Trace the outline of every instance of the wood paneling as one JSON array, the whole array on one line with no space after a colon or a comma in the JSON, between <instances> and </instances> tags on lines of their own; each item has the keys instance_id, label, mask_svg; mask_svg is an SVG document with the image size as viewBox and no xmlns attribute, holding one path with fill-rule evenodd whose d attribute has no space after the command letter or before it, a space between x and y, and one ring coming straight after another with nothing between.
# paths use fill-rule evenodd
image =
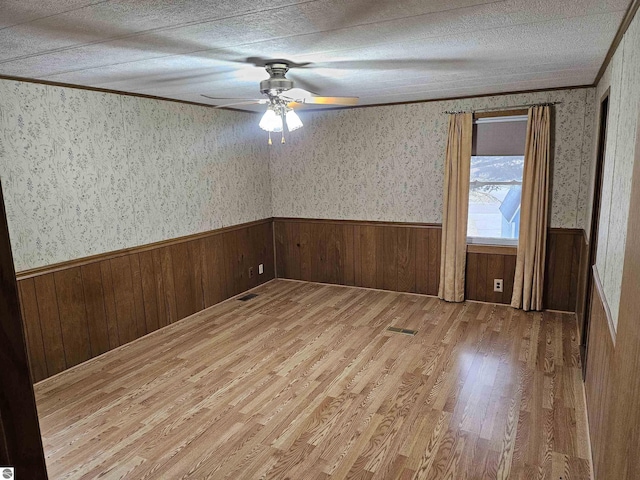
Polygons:
<instances>
[{"instance_id":1,"label":"wood paneling","mask_svg":"<svg viewBox=\"0 0 640 480\"><path fill-rule=\"evenodd\" d=\"M547 238L547 257L545 271L544 303L546 308L564 311L576 311L579 274L583 243L583 231L579 229L551 229Z\"/></svg>"},{"instance_id":2,"label":"wood paneling","mask_svg":"<svg viewBox=\"0 0 640 480\"><path fill-rule=\"evenodd\" d=\"M157 330L160 326L160 317L165 316L159 312L163 311L158 293L158 283L156 279L156 275L154 266L153 253L149 252L142 252L138 255L140 268L140 282L142 293L143 308L145 315L145 328L147 333ZM159 278L161 287L161 278Z\"/></svg>"},{"instance_id":3,"label":"wood paneling","mask_svg":"<svg viewBox=\"0 0 640 480\"><path fill-rule=\"evenodd\" d=\"M586 307L587 288L591 286L591 282L587 282L591 273L591 266L589 260L589 244L587 243L586 234L582 234L581 251L579 265L578 280L575 312L577 317L579 334L581 339L585 339L585 332L583 332L583 328L585 328L585 324L584 320Z\"/></svg>"},{"instance_id":4,"label":"wood paneling","mask_svg":"<svg viewBox=\"0 0 640 480\"><path fill-rule=\"evenodd\" d=\"M594 469L596 479L605 478L606 450L606 434L607 420L606 415L609 409L613 362L614 344L609 325L610 321L597 273L595 270L592 295L591 316L589 334L589 361L586 368L585 385L585 391Z\"/></svg>"},{"instance_id":5,"label":"wood paneling","mask_svg":"<svg viewBox=\"0 0 640 480\"><path fill-rule=\"evenodd\" d=\"M547 238L547 256L545 270L544 306L548 309L572 312L576 311L579 277L583 249L585 248L583 231L576 229L550 229ZM472 300L510 304L513 290L517 249L510 247L482 247L469 245L467 259L466 298ZM494 279L503 279L503 292L494 292Z\"/></svg>"},{"instance_id":6,"label":"wood paneling","mask_svg":"<svg viewBox=\"0 0 640 480\"><path fill-rule=\"evenodd\" d=\"M30 369L30 361L26 352L30 346L37 345L39 362L37 368L41 372L45 369L42 357L42 341L34 338L30 344L24 333L34 334L34 306L21 307L15 274L3 197L0 190L0 357L0 465L15 467L16 478L47 480L47 473ZM23 298L33 298L33 283L21 288ZM31 317L29 321L21 320L26 309Z\"/></svg>"},{"instance_id":7,"label":"wood paneling","mask_svg":"<svg viewBox=\"0 0 640 480\"><path fill-rule=\"evenodd\" d=\"M440 257L440 228L435 226L400 224L385 224L378 222L333 221L321 220L276 219L274 223L276 246L276 255L279 277L327 283L436 295L438 282Z\"/></svg>"},{"instance_id":8,"label":"wood paneling","mask_svg":"<svg viewBox=\"0 0 640 480\"><path fill-rule=\"evenodd\" d=\"M277 218L274 222L277 255L278 277L284 278L434 295L438 294L441 242L441 229L439 225L389 223L381 222ZM576 311L578 275L584 243L582 230L550 229L548 237L545 308L567 311ZM471 300L510 304L512 295L517 248L511 247L469 245L467 258L466 298ZM503 278L503 292L493 292L493 280Z\"/></svg>"},{"instance_id":9,"label":"wood paneling","mask_svg":"<svg viewBox=\"0 0 640 480\"><path fill-rule=\"evenodd\" d=\"M181 241L163 242L153 249L145 247L96 257L91 262L81 259L46 270L32 271L18 280L33 382L41 380L188 316L243 291L274 278L273 238L271 219L229 229L209 232L208 237L201 234ZM264 263L264 274L258 275L258 263ZM253 276L249 278L249 267L253 267Z\"/></svg>"},{"instance_id":10,"label":"wood paneling","mask_svg":"<svg viewBox=\"0 0 640 480\"><path fill-rule=\"evenodd\" d=\"M34 382L48 376L47 364L37 303L34 280L31 278L19 283L20 302L22 307L22 315L27 341L27 347L29 354L30 365L32 378Z\"/></svg>"},{"instance_id":11,"label":"wood paneling","mask_svg":"<svg viewBox=\"0 0 640 480\"><path fill-rule=\"evenodd\" d=\"M101 271L103 299L104 297L105 312L108 329L108 335L110 350L120 345L116 311L115 290L114 292L111 270L111 264L109 260L99 262Z\"/></svg>"},{"instance_id":12,"label":"wood paneling","mask_svg":"<svg viewBox=\"0 0 640 480\"><path fill-rule=\"evenodd\" d=\"M292 219L276 219L273 223L269 220L173 242L163 242L155 248L142 247L114 255L106 254L87 261L83 259L29 273L19 279L33 379L38 381L183 318L275 277L274 238L279 277L434 295L438 293L441 232L438 225ZM548 289L550 284L565 295L550 291L546 304L547 308L573 311L576 303L578 270L582 248L581 231L550 230L547 266ZM469 253L467 264L467 299L510 304L516 256L506 253ZM493 292L493 278L504 278L504 293ZM258 263L264 264L264 275L258 275Z\"/></svg>"},{"instance_id":13,"label":"wood paneling","mask_svg":"<svg viewBox=\"0 0 640 480\"><path fill-rule=\"evenodd\" d=\"M82 283L84 291L84 301L86 310L87 322L92 358L110 350L109 337L109 331L107 319L101 268L99 263L81 266L82 278ZM20 283L28 282L26 279Z\"/></svg>"},{"instance_id":14,"label":"wood paneling","mask_svg":"<svg viewBox=\"0 0 640 480\"><path fill-rule=\"evenodd\" d=\"M511 249L507 248L505 254L495 253L467 253L466 282L466 298L470 300L498 303L510 304L511 300L515 270L515 262L516 256L511 253ZM494 279L503 279L503 292L494 292Z\"/></svg>"},{"instance_id":15,"label":"wood paneling","mask_svg":"<svg viewBox=\"0 0 640 480\"><path fill-rule=\"evenodd\" d=\"M204 239L203 238L205 254L202 259L203 265L203 286L205 307L209 307L231 296L227 292L226 269L224 262L224 245L222 235L215 235Z\"/></svg>"},{"instance_id":16,"label":"wood paneling","mask_svg":"<svg viewBox=\"0 0 640 480\"><path fill-rule=\"evenodd\" d=\"M58 302L54 279L54 274L46 274L33 279L36 292L36 302L44 348L48 374L50 376L60 372L67 368L65 357L64 345L59 315ZM25 310L34 307L25 305Z\"/></svg>"},{"instance_id":17,"label":"wood paneling","mask_svg":"<svg viewBox=\"0 0 640 480\"><path fill-rule=\"evenodd\" d=\"M54 276L62 336L67 367L71 367L91 358L91 349L82 280L80 267L76 267L68 270L56 272Z\"/></svg>"}]
</instances>

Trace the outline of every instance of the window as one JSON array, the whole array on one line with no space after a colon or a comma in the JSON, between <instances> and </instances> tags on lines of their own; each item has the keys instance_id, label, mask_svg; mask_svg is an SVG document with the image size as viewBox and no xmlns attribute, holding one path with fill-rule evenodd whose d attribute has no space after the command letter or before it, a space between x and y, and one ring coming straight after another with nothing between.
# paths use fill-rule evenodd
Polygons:
<instances>
[{"instance_id":1,"label":"window","mask_svg":"<svg viewBox=\"0 0 640 480\"><path fill-rule=\"evenodd\" d=\"M471 161L468 222L467 235L469 243L517 245L520 221L520 205L522 185L527 116L522 116L478 118L474 123L473 138L473 151Z\"/></svg>"}]
</instances>

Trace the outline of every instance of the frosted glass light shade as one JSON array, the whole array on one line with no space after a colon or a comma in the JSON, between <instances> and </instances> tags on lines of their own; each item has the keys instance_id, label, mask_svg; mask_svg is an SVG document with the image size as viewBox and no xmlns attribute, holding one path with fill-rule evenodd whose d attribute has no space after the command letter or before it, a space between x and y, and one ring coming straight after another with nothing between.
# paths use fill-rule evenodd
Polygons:
<instances>
[{"instance_id":1,"label":"frosted glass light shade","mask_svg":"<svg viewBox=\"0 0 640 480\"><path fill-rule=\"evenodd\" d=\"M289 110L286 114L286 121L287 127L289 131L293 131L303 126L303 124L301 120L297 114L293 110Z\"/></svg>"},{"instance_id":2,"label":"frosted glass light shade","mask_svg":"<svg viewBox=\"0 0 640 480\"><path fill-rule=\"evenodd\" d=\"M263 116L259 124L259 127L264 130L271 132L281 132L283 127L282 121L282 117L276 114L272 109L268 109Z\"/></svg>"}]
</instances>

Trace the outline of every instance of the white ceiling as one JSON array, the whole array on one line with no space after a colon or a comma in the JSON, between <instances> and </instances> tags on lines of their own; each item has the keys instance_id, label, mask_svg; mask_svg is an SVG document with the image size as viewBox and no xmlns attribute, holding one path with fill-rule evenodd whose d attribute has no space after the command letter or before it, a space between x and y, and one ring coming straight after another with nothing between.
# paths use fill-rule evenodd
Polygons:
<instances>
[{"instance_id":1,"label":"white ceiling","mask_svg":"<svg viewBox=\"0 0 640 480\"><path fill-rule=\"evenodd\" d=\"M361 104L375 104L588 84L592 83L631 0L395 0L391 1L337 0L155 0L57 0L1 0L0 5L0 75L15 76L131 92L204 103L217 103L200 96L259 98L258 82L268 76L264 70L251 64L246 58L282 58L301 63L312 62L307 68L293 69L288 76L297 81L296 85L325 95L359 95Z\"/></svg>"}]
</instances>

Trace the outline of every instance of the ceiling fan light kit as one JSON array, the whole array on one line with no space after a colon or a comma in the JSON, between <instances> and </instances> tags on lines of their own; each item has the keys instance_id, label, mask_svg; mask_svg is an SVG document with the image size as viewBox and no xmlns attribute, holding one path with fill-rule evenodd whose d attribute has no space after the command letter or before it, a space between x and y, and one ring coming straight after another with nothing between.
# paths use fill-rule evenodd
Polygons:
<instances>
[{"instance_id":1,"label":"ceiling fan light kit","mask_svg":"<svg viewBox=\"0 0 640 480\"><path fill-rule=\"evenodd\" d=\"M282 132L283 128L283 123L281 115L276 113L270 106L265 113L262 118L259 124L260 128L266 131L271 132Z\"/></svg>"},{"instance_id":2,"label":"ceiling fan light kit","mask_svg":"<svg viewBox=\"0 0 640 480\"><path fill-rule=\"evenodd\" d=\"M269 99L244 99L225 104L217 105L216 108L230 107L236 105L267 104L267 109L259 123L260 128L269 133L268 144L272 144L271 133L282 133L281 143L285 144L284 129L285 123L289 132L293 131L302 127L303 123L292 107L304 104L312 104L324 106L339 105L349 106L356 105L358 101L358 97L324 97L303 89L294 87L294 81L285 77L291 63L283 60L265 61L264 66L270 77L260 82L260 92ZM215 100L220 99L206 95L202 96ZM298 66L305 67L310 64L299 64Z\"/></svg>"},{"instance_id":3,"label":"ceiling fan light kit","mask_svg":"<svg viewBox=\"0 0 640 480\"><path fill-rule=\"evenodd\" d=\"M288 130L291 131L297 130L303 126L302 122L298 115L293 110L289 110L286 114L286 122Z\"/></svg>"}]
</instances>

